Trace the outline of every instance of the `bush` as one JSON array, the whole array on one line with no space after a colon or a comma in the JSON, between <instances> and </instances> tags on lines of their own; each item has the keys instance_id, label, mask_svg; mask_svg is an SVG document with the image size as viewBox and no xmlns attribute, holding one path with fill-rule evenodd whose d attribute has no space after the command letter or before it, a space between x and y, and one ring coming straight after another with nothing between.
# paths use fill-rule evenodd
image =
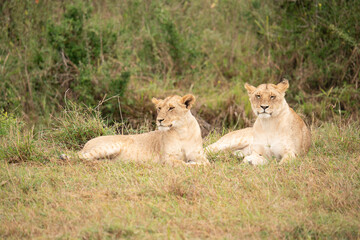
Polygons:
<instances>
[{"instance_id":1,"label":"bush","mask_svg":"<svg viewBox=\"0 0 360 240\"><path fill-rule=\"evenodd\" d=\"M69 85L70 89L74 91L77 100L87 105L94 106L106 95L114 95L123 96L127 84L129 79L129 72L123 72L121 75L111 76L110 72L111 64L105 63L105 58L114 55L114 48L118 36L114 29L110 21L106 24L102 25L96 24L90 24L92 7L85 7L81 1L76 4L68 6L59 24L55 24L52 20L47 25L47 32L50 45L59 53L56 58L60 64L64 63L74 69L75 75ZM101 61L102 66L98 66Z\"/></svg>"},{"instance_id":2,"label":"bush","mask_svg":"<svg viewBox=\"0 0 360 240\"><path fill-rule=\"evenodd\" d=\"M298 1L289 1L267 2L266 9L271 9L267 13L255 18L254 23L258 32L258 38L263 42L266 49L271 56L276 67L275 74L280 77L287 77L293 81L291 88L295 90L291 96L292 101L298 92L294 89L301 89L318 97L308 97L314 99L324 107L329 113L333 112L331 108L335 103L338 113L350 113L355 111L354 115L358 115L359 108L355 106L359 99L359 88L360 53L358 40L360 36L360 6L358 1L321 1L302 0ZM317 117L324 120L333 115L325 114L315 111ZM339 100L329 105L329 98ZM354 87L349 88L350 84ZM331 94L322 94L326 92Z\"/></svg>"},{"instance_id":3,"label":"bush","mask_svg":"<svg viewBox=\"0 0 360 240\"><path fill-rule=\"evenodd\" d=\"M130 72L125 71L120 74L113 76L110 71L111 65L104 64L100 70L96 68L91 65L83 65L81 64L79 68L79 75L70 85L78 101L85 104L89 106L95 107L104 97L106 95L111 97L116 95L120 97L123 97L128 83L130 79Z\"/></svg>"},{"instance_id":4,"label":"bush","mask_svg":"<svg viewBox=\"0 0 360 240\"><path fill-rule=\"evenodd\" d=\"M91 108L79 106L73 103L69 102L66 109L63 110L60 117L54 119L53 128L47 135L47 139L53 141L62 147L65 147L72 150L80 150L84 146L86 142L93 138L104 135L108 135L115 134L116 130L116 126L112 127L107 127L104 122L104 121L100 116L100 112Z\"/></svg>"},{"instance_id":5,"label":"bush","mask_svg":"<svg viewBox=\"0 0 360 240\"><path fill-rule=\"evenodd\" d=\"M101 55L109 53L112 51L117 40L117 35L114 31L112 25L109 23L103 26L95 25L89 26L88 21L90 19L92 10L91 7L85 7L82 2L78 2L78 4L68 6L59 24L55 24L51 19L47 25L47 30L48 40L51 46L59 52L58 61L62 61L61 57L65 57L77 66L81 63L86 64L90 63L96 65L99 61Z\"/></svg>"},{"instance_id":6,"label":"bush","mask_svg":"<svg viewBox=\"0 0 360 240\"><path fill-rule=\"evenodd\" d=\"M11 116L8 116L7 113L1 113L0 118L0 159L9 163L30 162L47 162L50 160L45 151L46 147L44 149L41 145L41 142L35 139L33 129L29 130L25 128L25 123Z\"/></svg>"},{"instance_id":7,"label":"bush","mask_svg":"<svg viewBox=\"0 0 360 240\"><path fill-rule=\"evenodd\" d=\"M36 137L34 133L34 128L29 129L27 125L22 121L3 112L0 116L0 159L9 163L32 162L38 162L43 163L48 162L52 159L58 159L59 153L63 153L65 147L69 150L80 150L86 142L93 138L104 135L115 134L117 126L107 127L101 117L99 111L85 107L81 107L73 103L69 102L66 109L62 112L60 117L54 119L53 127L47 130L38 132L40 137Z\"/></svg>"},{"instance_id":8,"label":"bush","mask_svg":"<svg viewBox=\"0 0 360 240\"><path fill-rule=\"evenodd\" d=\"M23 127L23 122L19 122L15 117L11 116L8 115L8 113L1 110L0 113L0 137L5 137L9 135L10 134L10 130L16 127L19 129L22 129Z\"/></svg>"}]
</instances>

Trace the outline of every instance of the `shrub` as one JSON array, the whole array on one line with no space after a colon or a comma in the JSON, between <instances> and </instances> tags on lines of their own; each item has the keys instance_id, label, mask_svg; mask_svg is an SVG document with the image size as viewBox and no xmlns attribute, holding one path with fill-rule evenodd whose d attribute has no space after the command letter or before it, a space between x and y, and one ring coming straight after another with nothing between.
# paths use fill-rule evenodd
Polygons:
<instances>
[{"instance_id":1,"label":"shrub","mask_svg":"<svg viewBox=\"0 0 360 240\"><path fill-rule=\"evenodd\" d=\"M23 122L19 122L15 117L11 116L8 115L8 113L1 110L0 113L0 137L5 137L10 134L10 130L15 127L22 129L23 127Z\"/></svg>"},{"instance_id":2,"label":"shrub","mask_svg":"<svg viewBox=\"0 0 360 240\"><path fill-rule=\"evenodd\" d=\"M120 74L113 75L110 71L111 71L111 65L104 64L99 70L91 65L84 65L80 64L78 77L70 84L71 89L73 89L78 101L83 103L89 106L94 107L102 100L105 95L110 96L116 96L123 97L128 83L130 79L130 72L125 71Z\"/></svg>"},{"instance_id":3,"label":"shrub","mask_svg":"<svg viewBox=\"0 0 360 240\"><path fill-rule=\"evenodd\" d=\"M171 74L180 75L192 70L191 66L197 57L202 55L195 47L195 44L197 37L190 35L183 34L179 28L179 25L174 21L176 21L164 5L155 3L150 5L152 11L147 12L144 17L148 20L145 25L148 30L142 39L138 54L141 59L150 67L152 72L157 73L165 71ZM135 11L140 11L141 6L135 5Z\"/></svg>"},{"instance_id":4,"label":"shrub","mask_svg":"<svg viewBox=\"0 0 360 240\"><path fill-rule=\"evenodd\" d=\"M59 58L61 58L63 53L73 64L79 65L79 63L88 64L88 63L97 64L101 54L110 53L112 49L113 49L117 39L117 35L114 31L112 25L109 23L103 26L96 25L88 26L87 22L90 18L92 10L91 7L87 7L81 2L76 3L78 4L68 6L59 24L55 24L52 20L48 22L47 27L48 40L51 46L59 52Z\"/></svg>"},{"instance_id":5,"label":"shrub","mask_svg":"<svg viewBox=\"0 0 360 240\"><path fill-rule=\"evenodd\" d=\"M84 27L84 23L89 17L91 10L90 8L86 8L80 4L78 5L73 5L69 6L64 14L61 22L57 25L51 21L48 23L47 27L48 41L55 49L64 54L69 58L69 60L76 64L79 64L79 62L87 63L89 59L88 58L88 53L86 47Z\"/></svg>"},{"instance_id":6,"label":"shrub","mask_svg":"<svg viewBox=\"0 0 360 240\"><path fill-rule=\"evenodd\" d=\"M91 139L99 136L106 135L115 134L115 130L116 126L112 127L107 127L104 122L104 121L100 116L100 112L91 108L86 107L82 107L73 103L69 102L66 109L63 110L60 117L54 119L54 128L47 134L47 138L53 141L63 147L73 150L79 150L83 147L85 143Z\"/></svg>"},{"instance_id":7,"label":"shrub","mask_svg":"<svg viewBox=\"0 0 360 240\"><path fill-rule=\"evenodd\" d=\"M0 159L9 163L30 162L46 162L50 160L46 153L47 152L43 150L46 149L41 146L41 142L35 139L33 129L29 130L25 128L25 123L11 116L8 116L7 113L1 113L0 118Z\"/></svg>"}]
</instances>

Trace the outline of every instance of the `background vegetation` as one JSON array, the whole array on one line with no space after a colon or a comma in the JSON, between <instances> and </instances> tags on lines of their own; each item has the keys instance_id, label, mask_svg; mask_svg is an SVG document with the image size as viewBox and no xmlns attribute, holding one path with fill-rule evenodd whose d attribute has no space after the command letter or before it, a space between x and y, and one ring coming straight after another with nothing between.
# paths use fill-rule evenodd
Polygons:
<instances>
[{"instance_id":1,"label":"background vegetation","mask_svg":"<svg viewBox=\"0 0 360 240\"><path fill-rule=\"evenodd\" d=\"M304 0L289 1L251 0L186 0L78 1L23 0L25 1L0 1L0 200L1 238L179 238L289 238L359 238L360 154L359 141L360 3L356 0L318 1ZM305 120L312 129L313 143L309 155L283 167L273 162L266 166L257 168L240 164L240 160L227 153L214 157L210 168L176 168L116 162L100 162L62 161L58 159L60 153L74 154L87 140L100 135L138 133L154 129L155 112L150 98L192 92L198 97L193 112L201 124L206 145L216 140L225 132L251 125L254 120L244 87L245 81L255 85L266 82L276 83L285 77L291 82L286 97L289 103Z\"/></svg>"},{"instance_id":2,"label":"background vegetation","mask_svg":"<svg viewBox=\"0 0 360 240\"><path fill-rule=\"evenodd\" d=\"M0 6L0 44L1 92L0 109L41 123L49 121L49 116L56 116L64 103L65 96L72 101L94 107L102 100L116 96L99 107L102 115L111 121L120 119L120 101L123 120L132 123L135 128L146 119L151 119L153 109L148 99L154 96L192 92L198 97L199 102L195 110L199 116L212 126L248 126L251 122L251 112L243 86L245 81L255 85L266 82L279 82L284 76L290 80L291 86L287 99L294 108L305 114L310 121L315 119L326 120L340 115L359 119L359 85L360 57L359 48L360 22L358 1L263 1L257 0L241 1L235 0L213 1L203 0L194 2L186 1L66 1L23 1L1 1Z\"/></svg>"}]
</instances>

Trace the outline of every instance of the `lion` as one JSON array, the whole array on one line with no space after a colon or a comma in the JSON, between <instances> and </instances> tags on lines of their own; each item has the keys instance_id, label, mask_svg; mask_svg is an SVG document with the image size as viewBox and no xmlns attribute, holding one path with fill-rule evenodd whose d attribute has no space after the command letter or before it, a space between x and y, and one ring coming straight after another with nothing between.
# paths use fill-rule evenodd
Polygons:
<instances>
[{"instance_id":1,"label":"lion","mask_svg":"<svg viewBox=\"0 0 360 240\"><path fill-rule=\"evenodd\" d=\"M285 99L285 93L289 86L289 81L285 79L277 85L271 84L261 84L257 88L245 82L245 87L248 93L252 109L257 117L253 127L243 129L228 133L217 141L206 148L206 152L209 153L225 150L233 151L237 155L245 156L243 162L258 165L266 164L269 158L274 157L279 160L281 164L285 163L299 155L306 154L310 148L311 142L311 134L309 129L300 117L287 103Z\"/></svg>"},{"instance_id":2,"label":"lion","mask_svg":"<svg viewBox=\"0 0 360 240\"><path fill-rule=\"evenodd\" d=\"M87 142L83 148L78 154L79 158L83 160L90 160L109 159L135 161L150 161L174 164L209 164L203 150L201 132L198 122L192 114L190 110L196 100L193 95L188 94L182 97L176 95L167 97L164 100L153 98L152 101L156 106L157 114L156 122L158 129L147 133L132 135L119 135L103 136L97 137Z\"/></svg>"}]
</instances>

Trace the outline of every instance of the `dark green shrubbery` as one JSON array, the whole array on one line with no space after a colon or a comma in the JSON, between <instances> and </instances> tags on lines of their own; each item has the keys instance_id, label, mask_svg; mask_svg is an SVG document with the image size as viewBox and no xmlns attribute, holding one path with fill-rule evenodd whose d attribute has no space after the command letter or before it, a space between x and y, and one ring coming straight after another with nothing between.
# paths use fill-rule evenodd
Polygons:
<instances>
[{"instance_id":1,"label":"dark green shrubbery","mask_svg":"<svg viewBox=\"0 0 360 240\"><path fill-rule=\"evenodd\" d=\"M286 96L291 105L303 111L307 117L323 120L341 115L358 119L360 95L359 90L360 57L359 53L360 25L360 5L357 0L323 1L298 0L266 1L257 0L247 1L230 0L216 1L115 1L110 0L103 2L78 0L74 1L4 1L0 3L0 93L0 109L20 114L31 120L45 120L64 106L64 95L73 101L94 107L105 98L120 96L125 120L141 119L152 111L152 105L144 103L155 94L163 96L169 93L183 93L191 91L199 97L201 106L200 115L210 124L230 126L240 123L239 128L251 123L251 111L244 111L248 104L242 87L245 81L255 85L265 82L276 82L285 77L289 79L291 87ZM102 105L100 109L104 115L113 120L120 115L115 100Z\"/></svg>"},{"instance_id":2,"label":"dark green shrubbery","mask_svg":"<svg viewBox=\"0 0 360 240\"><path fill-rule=\"evenodd\" d=\"M89 26L87 23L91 15L91 7L85 7L80 1L77 5L70 5L66 10L59 24L55 24L52 20L48 23L47 28L48 39L50 44L58 53L56 60L59 63L64 63L75 69L77 74L68 86L73 90L79 101L88 105L95 106L106 95L114 95L123 96L127 84L130 76L127 72L117 76L111 76L110 71L111 66L105 62L104 56L108 57L111 56L116 57L113 53L118 34L113 30L113 26L109 23L103 26L95 25ZM124 80L124 74L128 76ZM65 70L66 71L67 66L63 66ZM101 67L98 65L102 63Z\"/></svg>"},{"instance_id":3,"label":"dark green shrubbery","mask_svg":"<svg viewBox=\"0 0 360 240\"><path fill-rule=\"evenodd\" d=\"M92 9L79 2L77 5L72 5L68 6L59 24L55 24L53 20L50 20L46 27L47 29L48 40L51 46L59 52L58 61L62 61L61 57L65 57L73 63L77 65L81 63L85 65L89 63L97 65L101 56L102 55L111 53L117 40L117 35L113 30L111 24L108 24L100 27L99 25L89 26L87 24L91 15Z\"/></svg>"},{"instance_id":4,"label":"dark green shrubbery","mask_svg":"<svg viewBox=\"0 0 360 240\"><path fill-rule=\"evenodd\" d=\"M286 77L292 80L294 89L292 97L299 92L295 89L302 89L314 95L310 98L322 103L318 107L325 107L329 113L333 110L328 106L333 106L335 112L357 115L359 111L360 92L359 88L360 54L359 44L360 34L360 4L357 0L345 1L322 1L301 0L297 1L280 1L267 4L272 11L257 24L259 38L265 45L278 69L276 73L279 77ZM325 120L329 115L321 113L326 109L311 109L321 111L315 111L316 116Z\"/></svg>"},{"instance_id":5,"label":"dark green shrubbery","mask_svg":"<svg viewBox=\"0 0 360 240\"><path fill-rule=\"evenodd\" d=\"M154 73L159 73L164 72L176 75L180 75L190 71L191 72L194 63L197 57L201 57L201 52L197 48L196 41L198 41L198 37L193 35L185 35L180 31L179 26L163 4L159 3L154 3L150 5L151 11L148 11L145 16L141 16L146 19L145 26L148 30L146 34L143 37L141 46L138 51L139 57L150 67L150 71ZM144 6L142 5L133 3L132 6L134 10L140 12Z\"/></svg>"},{"instance_id":6,"label":"dark green shrubbery","mask_svg":"<svg viewBox=\"0 0 360 240\"><path fill-rule=\"evenodd\" d=\"M316 2L308 0L303 0L294 2L286 1L280 7L284 9L284 15L280 21L281 31L285 41L289 41L290 46L287 53L287 57L296 56L292 60L293 67L297 68L302 64L306 64L305 67L313 67L314 71L308 76L307 81L310 88L321 88L326 89L335 86L341 86L345 81L349 84L355 84L360 62L359 58L360 54L357 40L360 39L360 5L358 1L322 1Z\"/></svg>"},{"instance_id":7,"label":"dark green shrubbery","mask_svg":"<svg viewBox=\"0 0 360 240\"><path fill-rule=\"evenodd\" d=\"M61 20L60 24L56 24L50 21L47 27L48 40L52 47L63 54L76 65L81 62L85 64L89 62L90 55L92 52L88 51L87 46L86 37L86 33L84 30L84 23L89 17L90 9L80 5L77 6L73 5L68 7Z\"/></svg>"},{"instance_id":8,"label":"dark green shrubbery","mask_svg":"<svg viewBox=\"0 0 360 240\"><path fill-rule=\"evenodd\" d=\"M116 29L116 23L112 19L104 20L97 18L90 5L82 1L61 4L56 2L49 4L41 1L37 4L33 1L23 1L19 2L7 2L0 4L0 28L3 33L0 37L0 89L0 93L3 97L0 101L0 109L12 112L16 111L25 113L31 120L39 116L46 116L57 111L64 103L63 98L66 90L69 98L95 107L104 96L123 95L130 77L123 81L123 74L129 74L126 70L118 71L114 66L116 55L116 45L119 33ZM48 14L51 12L58 12L58 15Z\"/></svg>"},{"instance_id":9,"label":"dark green shrubbery","mask_svg":"<svg viewBox=\"0 0 360 240\"><path fill-rule=\"evenodd\" d=\"M78 101L94 107L101 101L104 96L116 96L123 97L127 85L130 79L130 72L125 71L120 74L115 76L111 76L111 65L104 64L101 69L99 69L90 65L84 65L80 64L79 69L79 73L77 77L70 85L71 89L75 92Z\"/></svg>"}]
</instances>

